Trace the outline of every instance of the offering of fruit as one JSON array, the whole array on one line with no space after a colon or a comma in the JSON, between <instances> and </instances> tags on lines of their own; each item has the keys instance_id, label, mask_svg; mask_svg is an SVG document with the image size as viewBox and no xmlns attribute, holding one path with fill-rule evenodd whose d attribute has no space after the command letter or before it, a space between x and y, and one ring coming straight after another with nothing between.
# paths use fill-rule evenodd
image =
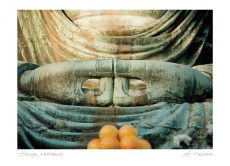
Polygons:
<instances>
[{"instance_id":1,"label":"offering of fruit","mask_svg":"<svg viewBox=\"0 0 230 166\"><path fill-rule=\"evenodd\" d=\"M121 141L123 137L124 138L126 136L133 136L137 137L137 132L135 128L133 126L129 125L126 125L122 126L119 130L119 138Z\"/></svg>"},{"instance_id":2,"label":"offering of fruit","mask_svg":"<svg viewBox=\"0 0 230 166\"><path fill-rule=\"evenodd\" d=\"M141 139L139 139L138 142L138 149L151 149L151 145L150 144L147 140Z\"/></svg>"},{"instance_id":3,"label":"offering of fruit","mask_svg":"<svg viewBox=\"0 0 230 166\"><path fill-rule=\"evenodd\" d=\"M113 136L108 136L103 138L102 137L100 144L100 149L118 149L120 148L120 144L117 138Z\"/></svg>"},{"instance_id":4,"label":"offering of fruit","mask_svg":"<svg viewBox=\"0 0 230 166\"><path fill-rule=\"evenodd\" d=\"M137 131L136 130L133 126L129 125L125 125L120 128L119 130L113 125L106 125L102 127L99 132L99 138L95 138L91 140L88 144L87 149L151 149L151 145L150 144L147 140L143 139L139 139L137 135L138 135Z\"/></svg>"},{"instance_id":5,"label":"offering of fruit","mask_svg":"<svg viewBox=\"0 0 230 166\"><path fill-rule=\"evenodd\" d=\"M92 139L88 144L87 149L99 149L100 147L100 139L96 138L94 139Z\"/></svg>"},{"instance_id":6,"label":"offering of fruit","mask_svg":"<svg viewBox=\"0 0 230 166\"><path fill-rule=\"evenodd\" d=\"M120 144L121 148L124 149L137 149L138 147L138 138L136 136L132 135L128 136L126 136L121 139Z\"/></svg>"},{"instance_id":7,"label":"offering of fruit","mask_svg":"<svg viewBox=\"0 0 230 166\"><path fill-rule=\"evenodd\" d=\"M118 134L118 130L115 126L111 125L106 125L104 126L103 126L99 132L99 138L102 139L109 136L117 138Z\"/></svg>"}]
</instances>

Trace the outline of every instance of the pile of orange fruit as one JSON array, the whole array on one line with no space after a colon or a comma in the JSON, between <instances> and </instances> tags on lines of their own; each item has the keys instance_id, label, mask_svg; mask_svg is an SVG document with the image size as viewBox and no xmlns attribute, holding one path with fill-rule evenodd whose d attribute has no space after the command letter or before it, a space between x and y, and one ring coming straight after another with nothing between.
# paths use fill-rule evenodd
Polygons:
<instances>
[{"instance_id":1,"label":"pile of orange fruit","mask_svg":"<svg viewBox=\"0 0 230 166\"><path fill-rule=\"evenodd\" d=\"M119 130L113 125L106 125L102 127L99 132L99 138L95 138L91 140L88 144L87 149L151 149L151 145L150 144L147 140L138 138L136 129L132 126L130 125L126 125L122 126Z\"/></svg>"}]
</instances>

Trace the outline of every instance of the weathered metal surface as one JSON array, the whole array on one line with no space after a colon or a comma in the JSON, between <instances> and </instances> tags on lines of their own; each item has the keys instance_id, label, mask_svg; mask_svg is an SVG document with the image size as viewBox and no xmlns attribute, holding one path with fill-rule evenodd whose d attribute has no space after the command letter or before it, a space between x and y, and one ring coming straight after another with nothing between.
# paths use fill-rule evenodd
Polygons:
<instances>
[{"instance_id":1,"label":"weathered metal surface","mask_svg":"<svg viewBox=\"0 0 230 166\"><path fill-rule=\"evenodd\" d=\"M212 123L212 103L208 102L197 103L189 104L191 103L176 104L161 102L153 105L133 107L95 107L75 106L55 104L50 102L30 101L26 101L22 97L18 103L18 144L19 148L52 148L56 149L63 148L86 148L87 142L91 139L97 136L99 129L106 124L113 124L119 127L125 124L130 124L135 126L138 130L139 136L149 140L154 148L180 148L178 145L174 144L173 140L175 136L183 134L190 136L193 139L188 148L208 148L207 137L208 133L207 124Z\"/></svg>"},{"instance_id":2,"label":"weathered metal surface","mask_svg":"<svg viewBox=\"0 0 230 166\"><path fill-rule=\"evenodd\" d=\"M119 127L125 124L133 124L137 129L139 134L150 142L154 148L212 148L212 63L212 47L212 11L178 11L174 10L164 11L118 11L57 11L20 10L18 14L18 59L25 62L18 62L18 148L85 148L88 141L92 138L97 136L99 128L106 124L114 124Z\"/></svg>"},{"instance_id":3,"label":"weathered metal surface","mask_svg":"<svg viewBox=\"0 0 230 166\"><path fill-rule=\"evenodd\" d=\"M102 60L98 61L65 62L42 66L24 73L19 73L19 86L23 93L31 91L30 96L18 92L18 148L85 148L88 141L97 135L100 128L106 124L113 124L119 127L125 124L132 124L138 129L139 136L149 140L154 148L181 148L180 141L186 138L190 141L186 148L209 148L212 137L208 131L207 125L212 124L212 102L191 103L187 103L186 100L203 100L212 95L212 82L211 78L190 67L171 63L162 62L140 61ZM96 104L89 101L82 91L78 96L76 93L71 99L69 104L95 105L100 104L100 105L113 104L127 107L112 106L108 107L76 106L55 104L51 102L42 102L40 96L51 98L56 102L68 102L66 95L66 89L75 94L74 87L81 89L82 80L79 84L78 79L93 77L107 76L111 80L115 79L113 88L113 83L107 81L109 89L104 88L104 92L109 94L111 103L107 103L108 99L106 95L98 99ZM151 93L150 98L141 96L137 97L133 97L129 96L128 91L129 87L127 84L127 78L138 78L146 82L146 92ZM212 76L212 72L205 67L198 66L197 69L208 72ZM98 66L99 62L107 62L102 65ZM142 106L129 107L133 105L146 105ZM159 71L164 72L163 76ZM25 63L21 67L25 68ZM81 97L81 101L76 97ZM68 83L71 85L63 86ZM152 105L149 104L157 102Z\"/></svg>"},{"instance_id":4,"label":"weathered metal surface","mask_svg":"<svg viewBox=\"0 0 230 166\"><path fill-rule=\"evenodd\" d=\"M198 71L187 66L173 63L145 60L135 60L131 61L125 60L109 60L74 61L61 62L42 66L24 73L19 79L18 88L28 94L41 98L47 99L59 103L75 105L109 106L110 105L126 106L145 105L153 104L159 102L170 102L177 103L201 101L212 96L212 79ZM133 79L131 78L139 79L146 83L146 91L144 94L134 97L129 94L129 79ZM88 95L83 92L82 85L84 81L91 78L99 78L99 89L101 93L94 95Z\"/></svg>"},{"instance_id":5,"label":"weathered metal surface","mask_svg":"<svg viewBox=\"0 0 230 166\"><path fill-rule=\"evenodd\" d=\"M40 11L36 10L24 11L18 11L19 34L18 49L18 56L20 60L41 65L44 64L70 60L84 60L105 58L130 59L147 59L173 62L192 66L197 63L202 59L206 61L205 63L211 63L212 58L211 54L202 53L202 50L212 50L212 47L209 47L210 43L206 41L210 33L211 24L210 19L211 11L178 11L174 10L164 11L138 11L91 11L90 15L83 11L78 11L76 15L70 19L61 11Z\"/></svg>"},{"instance_id":6,"label":"weathered metal surface","mask_svg":"<svg viewBox=\"0 0 230 166\"><path fill-rule=\"evenodd\" d=\"M104 106L112 104L113 86L113 81L112 77L113 75L112 64L112 60L99 60L95 61L81 61L77 62L75 61L63 62L42 66L34 70L30 70L26 72L19 78L18 85L19 89L26 93L37 97L55 101L55 102L74 105L95 105ZM100 88L101 94L96 96L87 95L83 92L82 87L83 82L90 78L100 78Z\"/></svg>"},{"instance_id":7,"label":"weathered metal surface","mask_svg":"<svg viewBox=\"0 0 230 166\"><path fill-rule=\"evenodd\" d=\"M212 79L203 74L202 73L187 66L173 63L145 60L134 60L130 61L120 60L115 60L115 72L114 91L113 104L121 106L127 106L144 105L153 104L159 102L170 102L177 103L190 102L201 101L207 98L212 98ZM134 78L139 79L145 82L147 87L146 89L146 93L140 96L131 96L128 91L129 89L128 83L130 78Z\"/></svg>"}]
</instances>

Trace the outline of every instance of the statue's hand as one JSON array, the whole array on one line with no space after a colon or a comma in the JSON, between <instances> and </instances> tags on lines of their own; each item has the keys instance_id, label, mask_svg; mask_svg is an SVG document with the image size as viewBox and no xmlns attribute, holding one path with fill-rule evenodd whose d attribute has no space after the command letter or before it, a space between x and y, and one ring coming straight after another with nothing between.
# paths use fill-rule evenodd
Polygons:
<instances>
[{"instance_id":1,"label":"statue's hand","mask_svg":"<svg viewBox=\"0 0 230 166\"><path fill-rule=\"evenodd\" d=\"M51 64L45 65L29 71L24 72L19 79L18 84L20 90L34 96L47 99L66 104L85 105L110 105L112 101L113 81L112 77L113 73L112 68L112 60L96 60L92 61L70 61ZM100 95L92 96L86 95L82 90L82 85L85 80L94 78L98 78L100 81L99 86L101 93Z\"/></svg>"},{"instance_id":2,"label":"statue's hand","mask_svg":"<svg viewBox=\"0 0 230 166\"><path fill-rule=\"evenodd\" d=\"M208 77L200 72L191 68L191 67L183 65L173 63L156 61L140 60L127 61L117 60L115 64L115 76L116 74L114 92L120 91L114 94L113 101L115 105L125 106L138 105L142 105L151 104L163 101L166 102L174 102L178 103L199 101L204 99L208 97L212 97L212 78ZM129 95L128 90L128 82L130 78L139 79L146 83L146 94L142 94L142 96L133 96Z\"/></svg>"},{"instance_id":3,"label":"statue's hand","mask_svg":"<svg viewBox=\"0 0 230 166\"><path fill-rule=\"evenodd\" d=\"M19 89L29 94L42 98L53 100L64 104L87 105L101 106L114 104L116 105L123 106L142 105L151 104L163 101L168 102L174 102L178 103L199 101L208 97L212 97L212 79L204 74L188 66L165 62L142 60L135 61L109 60L95 60L91 61L71 61L45 65L33 70L24 72L18 81ZM82 85L85 80L94 78L100 79L99 88L101 93L94 95L89 95L83 92ZM140 93L140 96L133 96L129 94L129 78L134 79L139 79L145 82L146 86L145 93ZM113 87L113 79L114 83L114 90Z\"/></svg>"}]
</instances>

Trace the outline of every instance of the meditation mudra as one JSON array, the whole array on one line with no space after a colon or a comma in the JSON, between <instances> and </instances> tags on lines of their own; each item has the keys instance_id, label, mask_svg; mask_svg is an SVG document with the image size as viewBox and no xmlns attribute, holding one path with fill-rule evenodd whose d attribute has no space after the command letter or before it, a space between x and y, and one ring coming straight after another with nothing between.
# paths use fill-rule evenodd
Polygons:
<instances>
[{"instance_id":1,"label":"meditation mudra","mask_svg":"<svg viewBox=\"0 0 230 166\"><path fill-rule=\"evenodd\" d=\"M179 149L184 148L201 149L212 148L212 113L213 109L212 102L213 93L212 76L212 11L140 10L128 10L82 11L68 10L58 11L20 10L18 14L18 148L23 149L84 149L91 138L96 138L99 130L103 125L110 124L118 127L128 124L133 125L137 130L140 138L147 139L154 149Z\"/></svg>"}]
</instances>

